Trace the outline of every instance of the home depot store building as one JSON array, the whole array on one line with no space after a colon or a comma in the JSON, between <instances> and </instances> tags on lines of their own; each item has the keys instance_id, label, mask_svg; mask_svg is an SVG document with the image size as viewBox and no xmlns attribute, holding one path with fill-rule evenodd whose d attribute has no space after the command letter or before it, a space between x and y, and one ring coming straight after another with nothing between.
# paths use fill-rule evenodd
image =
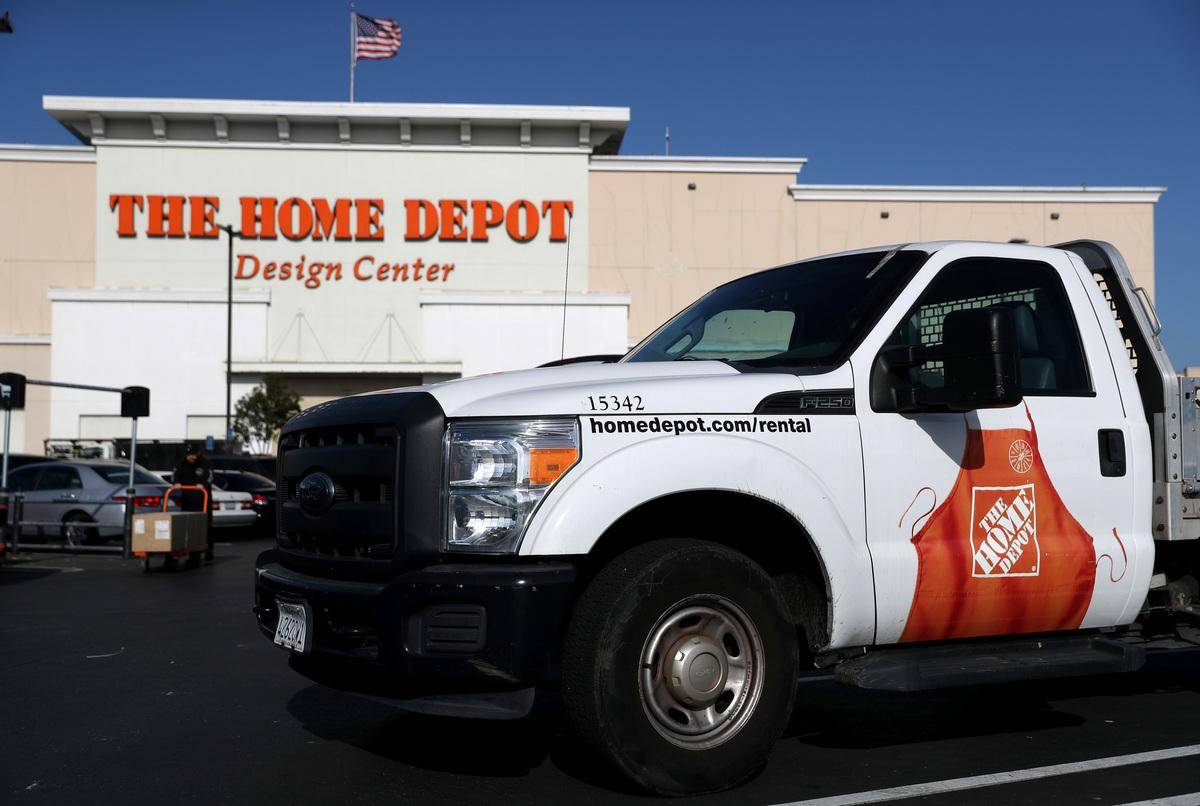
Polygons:
<instances>
[{"instance_id":1,"label":"home depot store building","mask_svg":"<svg viewBox=\"0 0 1200 806\"><path fill-rule=\"evenodd\" d=\"M224 430L227 237L219 225L235 227L232 382L235 401L267 373L281 373L309 404L346 394L534 365L560 357L566 293L565 353L619 353L709 288L747 272L808 256L871 245L955 237L1048 243L1086 236L1116 242L1143 286L1154 287L1153 213L1161 188L853 186L796 184L806 159L624 156L620 152L628 108L283 102L45 97L44 108L84 144L76 147L0 146L0 369L76 383L150 386L154 413L140 428L148 438L221 436ZM107 438L128 434L110 398L89 392L35 388L14 432L15 448L39 453L45 438Z\"/></svg>"}]
</instances>

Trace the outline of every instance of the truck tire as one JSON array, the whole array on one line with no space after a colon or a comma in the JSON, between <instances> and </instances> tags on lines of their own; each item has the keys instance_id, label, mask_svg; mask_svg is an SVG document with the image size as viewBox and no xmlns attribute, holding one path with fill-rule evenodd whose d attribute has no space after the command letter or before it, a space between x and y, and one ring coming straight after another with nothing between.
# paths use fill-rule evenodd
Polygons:
<instances>
[{"instance_id":1,"label":"truck tire","mask_svg":"<svg viewBox=\"0 0 1200 806\"><path fill-rule=\"evenodd\" d=\"M562 657L563 704L568 723L577 736L626 777L655 794L678 795L717 791L737 785L759 770L790 718L795 693L798 658L797 635L770 577L751 559L722 545L693 540L657 540L626 551L606 565L586 588L571 617Z\"/></svg>"}]
</instances>

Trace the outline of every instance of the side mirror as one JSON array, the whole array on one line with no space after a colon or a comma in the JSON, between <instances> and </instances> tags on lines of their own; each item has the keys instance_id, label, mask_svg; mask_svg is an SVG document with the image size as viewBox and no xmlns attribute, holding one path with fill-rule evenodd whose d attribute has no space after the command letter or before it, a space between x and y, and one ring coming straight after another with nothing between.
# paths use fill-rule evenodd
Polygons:
<instances>
[{"instance_id":1,"label":"side mirror","mask_svg":"<svg viewBox=\"0 0 1200 806\"><path fill-rule=\"evenodd\" d=\"M945 384L940 395L945 406L956 411L1014 406L1022 400L1020 376L1019 346L1015 315L1011 308L994 306L988 308L951 311L943 320L943 341L941 347Z\"/></svg>"},{"instance_id":2,"label":"side mirror","mask_svg":"<svg viewBox=\"0 0 1200 806\"><path fill-rule=\"evenodd\" d=\"M882 350L873 369L871 381L872 407L878 411L908 412L932 409L963 411L984 408L1010 407L1021 401L1020 359L1015 317L1013 309L996 306L987 308L952 311L943 320L942 344L937 346L895 346ZM939 388L913 387L910 370L928 362L942 362L943 385Z\"/></svg>"}]
</instances>

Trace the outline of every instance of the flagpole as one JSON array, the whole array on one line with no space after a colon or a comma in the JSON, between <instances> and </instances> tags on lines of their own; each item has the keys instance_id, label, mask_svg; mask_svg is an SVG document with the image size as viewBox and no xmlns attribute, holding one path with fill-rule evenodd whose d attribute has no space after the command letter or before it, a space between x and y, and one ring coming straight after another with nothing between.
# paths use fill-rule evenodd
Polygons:
<instances>
[{"instance_id":1,"label":"flagpole","mask_svg":"<svg viewBox=\"0 0 1200 806\"><path fill-rule=\"evenodd\" d=\"M354 4L353 0L351 0L350 5L350 72L349 99L352 104L355 99L355 78L356 56L356 17Z\"/></svg>"}]
</instances>

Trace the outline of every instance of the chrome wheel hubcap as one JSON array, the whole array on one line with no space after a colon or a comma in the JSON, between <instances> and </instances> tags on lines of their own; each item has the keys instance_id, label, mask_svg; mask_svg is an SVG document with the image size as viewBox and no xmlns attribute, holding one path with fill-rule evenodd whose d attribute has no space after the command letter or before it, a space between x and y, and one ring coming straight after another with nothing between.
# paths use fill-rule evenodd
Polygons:
<instances>
[{"instance_id":1,"label":"chrome wheel hubcap","mask_svg":"<svg viewBox=\"0 0 1200 806\"><path fill-rule=\"evenodd\" d=\"M694 596L673 605L659 620L644 643L640 661L639 690L643 706L654 728L673 744L690 749L707 749L729 741L744 725L753 712L761 693L763 666L762 643L758 631L742 609L722 596Z\"/></svg>"}]
</instances>

